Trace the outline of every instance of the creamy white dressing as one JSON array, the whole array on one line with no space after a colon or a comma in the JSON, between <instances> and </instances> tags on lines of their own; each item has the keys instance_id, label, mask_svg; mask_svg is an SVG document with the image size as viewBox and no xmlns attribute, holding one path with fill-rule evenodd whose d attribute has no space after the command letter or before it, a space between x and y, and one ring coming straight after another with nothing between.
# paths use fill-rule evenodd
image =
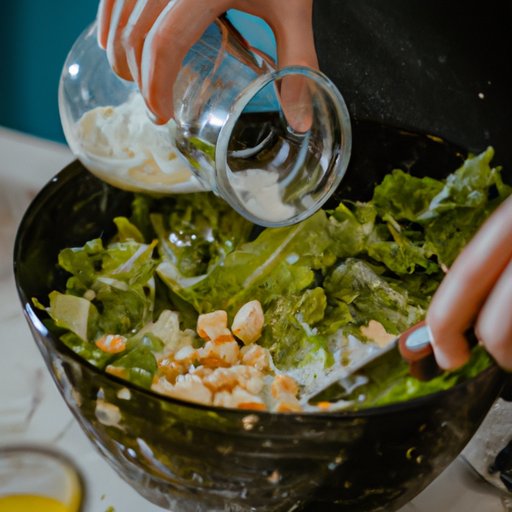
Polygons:
<instances>
[{"instance_id":1,"label":"creamy white dressing","mask_svg":"<svg viewBox=\"0 0 512 512\"><path fill-rule=\"evenodd\" d=\"M333 348L332 353L335 362L330 367L326 367L327 354L324 349L320 349L306 357L298 367L291 369L287 369L285 373L294 378L301 388L299 399L301 404L305 411L317 410L315 406L309 405L308 401L319 392L333 383L348 377L359 364L380 350L379 345L374 342L362 341L351 335L345 336L342 330L335 333L330 341ZM334 408L349 406L349 401L333 405Z\"/></svg>"},{"instance_id":2,"label":"creamy white dressing","mask_svg":"<svg viewBox=\"0 0 512 512\"><path fill-rule=\"evenodd\" d=\"M85 113L77 122L76 131L80 146L77 156L89 170L107 182L125 189L166 193L189 192L204 190L192 173L188 163L175 146L175 122L171 121L164 125L156 125L149 119L143 97L138 93L134 93L126 102L118 106L97 107Z\"/></svg>"},{"instance_id":3,"label":"creamy white dressing","mask_svg":"<svg viewBox=\"0 0 512 512\"><path fill-rule=\"evenodd\" d=\"M274 222L285 220L296 216L296 208L292 205L284 203L282 199L280 183L278 182L279 176L276 171L257 169L248 169L243 171L239 171L231 174L230 182L237 196L243 203L246 209L256 217L263 220Z\"/></svg>"},{"instance_id":4,"label":"creamy white dressing","mask_svg":"<svg viewBox=\"0 0 512 512\"><path fill-rule=\"evenodd\" d=\"M75 128L79 145L77 156L91 172L110 184L128 190L168 194L204 191L204 187L193 175L189 164L175 145L175 124L173 120L164 125L155 125L147 114L147 109L140 93L134 92L126 102L118 106L97 107L85 113L79 120ZM278 173L270 170L250 169L231 174L231 184L235 193L249 212L259 219L272 222L286 220L296 215L296 207L283 202Z\"/></svg>"}]
</instances>

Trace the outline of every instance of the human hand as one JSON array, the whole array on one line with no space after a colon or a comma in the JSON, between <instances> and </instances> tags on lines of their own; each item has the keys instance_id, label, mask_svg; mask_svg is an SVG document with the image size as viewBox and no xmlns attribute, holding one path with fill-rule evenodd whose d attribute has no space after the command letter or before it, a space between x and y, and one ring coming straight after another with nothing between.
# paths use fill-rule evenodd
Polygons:
<instances>
[{"instance_id":1,"label":"human hand","mask_svg":"<svg viewBox=\"0 0 512 512\"><path fill-rule=\"evenodd\" d=\"M464 364L469 359L469 348L463 333L471 326L475 326L477 337L502 368L512 371L512 197L509 197L493 214L485 223L453 264L432 300L427 316L427 322L432 332L434 353L439 366L445 369L454 369Z\"/></svg>"},{"instance_id":2,"label":"human hand","mask_svg":"<svg viewBox=\"0 0 512 512\"><path fill-rule=\"evenodd\" d=\"M98 36L100 45L106 50L110 62L115 72L124 79L136 82L157 123L164 123L174 116L173 86L188 50L199 40L206 29L215 19L227 10L233 8L260 17L268 23L276 37L279 67L294 65L308 66L317 69L318 65L314 43L312 24L312 0L101 0L98 13ZM300 82L293 83L293 76L287 85L284 81L281 95L284 104L293 104L295 98L302 94Z\"/></svg>"}]
</instances>

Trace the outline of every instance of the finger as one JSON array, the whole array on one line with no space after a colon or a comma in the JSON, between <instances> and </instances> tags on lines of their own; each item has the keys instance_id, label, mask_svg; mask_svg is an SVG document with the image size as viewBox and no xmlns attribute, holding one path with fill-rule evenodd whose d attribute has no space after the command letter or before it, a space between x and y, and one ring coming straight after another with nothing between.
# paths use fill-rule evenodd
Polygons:
<instances>
[{"instance_id":1,"label":"finger","mask_svg":"<svg viewBox=\"0 0 512 512\"><path fill-rule=\"evenodd\" d=\"M506 369L512 372L512 259L504 271L499 278L481 311L476 326L476 332L484 344L488 352L493 356L497 363Z\"/></svg>"},{"instance_id":2,"label":"finger","mask_svg":"<svg viewBox=\"0 0 512 512\"><path fill-rule=\"evenodd\" d=\"M107 53L107 57L113 70L122 78L129 80L133 80L130 72L123 43L123 32L137 0L116 0L110 18L110 24L107 41L106 49Z\"/></svg>"},{"instance_id":3,"label":"finger","mask_svg":"<svg viewBox=\"0 0 512 512\"><path fill-rule=\"evenodd\" d=\"M512 196L489 218L457 259L438 289L432 301L427 316L427 322L432 332L434 353L440 366L446 369L456 368L466 362L469 355L468 347L463 334L476 320L478 312L512 257Z\"/></svg>"},{"instance_id":4,"label":"finger","mask_svg":"<svg viewBox=\"0 0 512 512\"><path fill-rule=\"evenodd\" d=\"M430 325L431 321L427 315L427 320L431 334L431 341L436 361L439 367L445 370L454 370L462 366L468 362L470 357L470 350L467 339L463 333L452 331L439 331L434 322L432 328Z\"/></svg>"},{"instance_id":5,"label":"finger","mask_svg":"<svg viewBox=\"0 0 512 512\"><path fill-rule=\"evenodd\" d=\"M97 15L98 39L99 45L104 49L106 49L112 11L116 0L100 0Z\"/></svg>"},{"instance_id":6,"label":"finger","mask_svg":"<svg viewBox=\"0 0 512 512\"><path fill-rule=\"evenodd\" d=\"M278 49L278 63L280 67L291 65L302 65L318 69L318 62L314 42L312 19L313 15L313 0L288 0L284 1L268 0L233 0L231 3L233 8L240 10L261 18L268 23L275 35Z\"/></svg>"},{"instance_id":7,"label":"finger","mask_svg":"<svg viewBox=\"0 0 512 512\"><path fill-rule=\"evenodd\" d=\"M174 115L173 98L173 86L182 64L184 58L191 47L199 40L206 29L225 9L227 3L223 1L191 0L176 0L166 6L148 33L142 50L141 75L142 92L147 105L154 115L156 123L165 123Z\"/></svg>"},{"instance_id":8,"label":"finger","mask_svg":"<svg viewBox=\"0 0 512 512\"><path fill-rule=\"evenodd\" d=\"M312 18L312 0L301 0L293 3L293 6L286 3L281 3L277 11L269 19L269 23L275 34L276 38L278 57L278 64L280 68L292 65L300 65L318 69L318 61L314 41Z\"/></svg>"},{"instance_id":9,"label":"finger","mask_svg":"<svg viewBox=\"0 0 512 512\"><path fill-rule=\"evenodd\" d=\"M153 0L148 2L147 0L137 0L123 32L122 41L128 67L133 80L138 84L140 89L142 85L140 77L140 72L143 47L146 37L151 28L163 10L170 2L169 0Z\"/></svg>"},{"instance_id":10,"label":"finger","mask_svg":"<svg viewBox=\"0 0 512 512\"><path fill-rule=\"evenodd\" d=\"M318 62L315 48L312 23L312 2L301 0L290 6L281 5L274 18L270 18L271 25L275 33L278 53L278 62L279 68L295 65L306 66L318 70ZM300 75L291 75L283 78L280 88L280 96L285 115L289 123L296 131L305 132L311 127L312 119L312 95L314 91L310 90L311 82ZM286 7L286 14L281 12Z\"/></svg>"}]
</instances>

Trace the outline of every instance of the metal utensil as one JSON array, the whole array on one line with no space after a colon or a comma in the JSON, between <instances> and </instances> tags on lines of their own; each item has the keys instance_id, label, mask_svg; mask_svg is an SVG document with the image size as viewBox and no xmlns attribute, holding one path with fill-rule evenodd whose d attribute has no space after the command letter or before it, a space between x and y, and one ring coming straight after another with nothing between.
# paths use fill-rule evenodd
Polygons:
<instances>
[{"instance_id":1,"label":"metal utensil","mask_svg":"<svg viewBox=\"0 0 512 512\"><path fill-rule=\"evenodd\" d=\"M401 366L404 372L408 372L412 376L419 380L426 381L430 380L442 372L435 359L431 342L431 333L425 321L415 325L390 342L386 347L361 360L359 364L355 365L346 376L331 383L308 399L309 404L314 405L320 402L336 402L347 399L356 387L364 395L364 386L371 384L370 375L374 377L392 367ZM474 330L470 329L466 333L466 337L470 346L475 346L478 342Z\"/></svg>"}]
</instances>

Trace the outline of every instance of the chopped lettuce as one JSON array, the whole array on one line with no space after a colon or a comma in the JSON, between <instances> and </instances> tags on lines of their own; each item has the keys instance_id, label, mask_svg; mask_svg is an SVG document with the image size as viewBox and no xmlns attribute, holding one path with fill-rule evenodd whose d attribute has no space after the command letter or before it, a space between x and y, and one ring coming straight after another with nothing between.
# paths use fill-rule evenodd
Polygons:
<instances>
[{"instance_id":1,"label":"chopped lettuce","mask_svg":"<svg viewBox=\"0 0 512 512\"><path fill-rule=\"evenodd\" d=\"M500 202L512 192L511 187L503 183L499 167L492 167L491 163L494 153L493 148L489 148L481 154L467 158L460 168L450 175L444 182L430 178L416 178L400 170L392 171L374 191L373 202L382 219L392 218L398 221L409 221L417 224L414 229L422 235L419 239L421 245L415 244L415 250L418 255L428 258L435 257L442 266L450 266L478 228ZM408 254L406 258L411 264L414 260L413 254Z\"/></svg>"},{"instance_id":2,"label":"chopped lettuce","mask_svg":"<svg viewBox=\"0 0 512 512\"><path fill-rule=\"evenodd\" d=\"M382 183L375 188L373 196L373 203L377 211L381 217L390 216L399 221L411 221L415 222L428 211L432 201L443 189L443 183L430 177L418 178L411 175L399 169L397 169L385 177Z\"/></svg>"},{"instance_id":3,"label":"chopped lettuce","mask_svg":"<svg viewBox=\"0 0 512 512\"><path fill-rule=\"evenodd\" d=\"M150 334L149 334L129 340L127 351L110 363L112 367L122 370L126 379L144 388L150 388L153 377L157 369L157 363L155 354L161 351L164 345L160 339Z\"/></svg>"},{"instance_id":4,"label":"chopped lettuce","mask_svg":"<svg viewBox=\"0 0 512 512\"><path fill-rule=\"evenodd\" d=\"M69 330L84 341L88 341L98 315L96 308L90 301L84 298L53 291L49 294L50 304L48 311L57 326Z\"/></svg>"},{"instance_id":5,"label":"chopped lettuce","mask_svg":"<svg viewBox=\"0 0 512 512\"><path fill-rule=\"evenodd\" d=\"M367 203L344 201L331 211L322 210L294 226L261 230L248 222L213 194L205 193L158 199L135 195L130 216L113 219L118 231L110 241L90 240L81 247L61 250L58 265L69 273L66 290L51 292L48 312L55 327L67 331L61 338L69 347L94 365L122 370L131 381L148 388L156 368L155 354L165 347L179 348L180 326L193 327L198 314L224 308L230 317L246 302L257 299L262 303L266 323L259 343L270 350L277 368L294 369L314 362L315 370L335 364L333 340L351 334L364 341L360 328L375 319L390 333L395 335L424 318L429 302L447 269L484 220L512 191L501 179L500 168L491 166L492 148L470 158L445 181L416 177L396 169L374 188L373 198ZM368 395L367 404L380 405L406 397L410 398L451 386L457 380L446 374L425 385L408 376L399 365L376 376L377 382ZM128 337L127 349L119 354L104 354L94 343L103 334L119 334ZM483 369L490 359L477 354L464 376Z\"/></svg>"},{"instance_id":6,"label":"chopped lettuce","mask_svg":"<svg viewBox=\"0 0 512 512\"><path fill-rule=\"evenodd\" d=\"M274 295L281 296L286 292L293 293L301 291L312 284L315 278L313 269L324 267L324 261L332 263L334 259L326 253L330 240L326 230L327 218L324 212L319 212L303 222L291 227L264 230L254 241L245 243L230 252L220 265L215 266L204 278L188 287L184 287L175 282L168 273L162 272L161 276L172 289L184 299L193 304L200 313L218 309L227 309L232 311L251 299L258 299L263 303L268 302Z\"/></svg>"},{"instance_id":7,"label":"chopped lettuce","mask_svg":"<svg viewBox=\"0 0 512 512\"><path fill-rule=\"evenodd\" d=\"M423 308L411 304L406 288L398 289L391 286L383 276L379 276L366 262L358 259L347 259L334 268L324 282L325 291L329 295L347 304L352 317L352 321L359 325L366 325L370 319L376 320L384 326L387 332L394 334L398 334L422 319L425 312Z\"/></svg>"},{"instance_id":8,"label":"chopped lettuce","mask_svg":"<svg viewBox=\"0 0 512 512\"><path fill-rule=\"evenodd\" d=\"M114 240L105 247L101 239L89 241L83 247L63 249L59 255L59 265L71 275L68 279L65 294L55 291L50 294L49 314L57 326L66 328L76 336L63 339L73 350L78 351L77 338L81 340L85 347L86 360L98 362L102 358L98 358L94 342L104 334L131 335L152 320L155 295L155 283L154 274L157 263L153 254L157 241L147 244L135 241L132 237L140 238L138 232L127 221L119 220L116 223L119 231Z\"/></svg>"},{"instance_id":9,"label":"chopped lettuce","mask_svg":"<svg viewBox=\"0 0 512 512\"><path fill-rule=\"evenodd\" d=\"M129 240L132 240L138 243L144 243L144 236L137 226L131 222L125 217L117 217L113 219L118 231L116 238L119 241L125 242Z\"/></svg>"},{"instance_id":10,"label":"chopped lettuce","mask_svg":"<svg viewBox=\"0 0 512 512\"><path fill-rule=\"evenodd\" d=\"M180 275L184 277L198 276L207 272L222 262L228 253L241 243L247 240L253 228L252 224L232 210L227 204L212 194L196 194L192 196L181 196L175 199L171 212L159 213L151 213L150 218L154 231L159 240L162 257L175 267Z\"/></svg>"}]
</instances>

